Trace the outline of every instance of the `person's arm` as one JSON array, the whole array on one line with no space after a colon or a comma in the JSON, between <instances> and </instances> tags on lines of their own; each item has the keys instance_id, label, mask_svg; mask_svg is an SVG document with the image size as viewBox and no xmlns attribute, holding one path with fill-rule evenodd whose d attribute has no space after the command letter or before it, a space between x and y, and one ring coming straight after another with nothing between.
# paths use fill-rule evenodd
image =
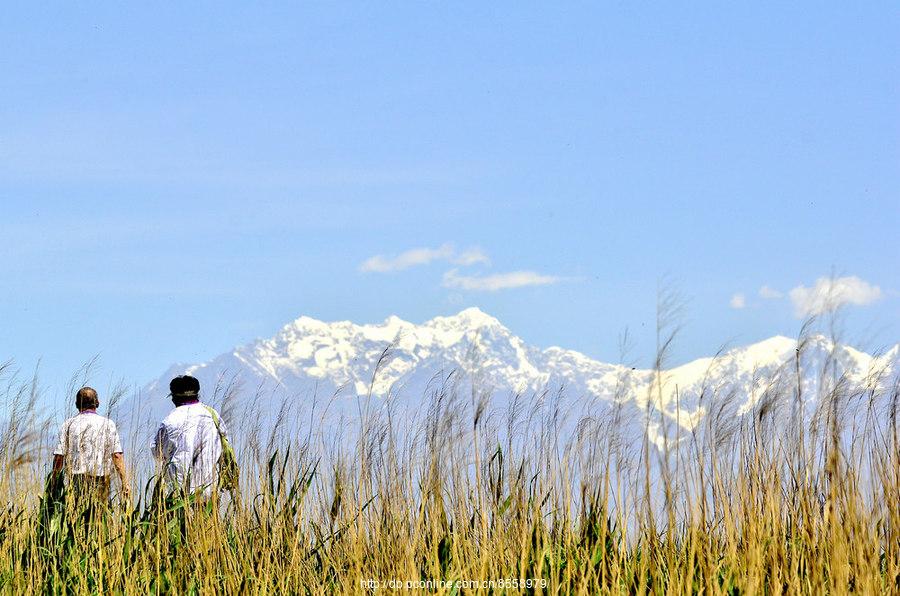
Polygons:
<instances>
[{"instance_id":1,"label":"person's arm","mask_svg":"<svg viewBox=\"0 0 900 596\"><path fill-rule=\"evenodd\" d=\"M130 492L130 484L128 478L124 457L122 452L117 452L112 454L112 461L121 483L122 489L122 496L125 500L129 500L131 495Z\"/></svg>"},{"instance_id":2,"label":"person's arm","mask_svg":"<svg viewBox=\"0 0 900 596\"><path fill-rule=\"evenodd\" d=\"M130 499L130 487L120 439L117 428L114 423L110 421L111 428L109 450L111 453L112 462L121 482L122 490L122 498L126 501Z\"/></svg>"},{"instance_id":3,"label":"person's arm","mask_svg":"<svg viewBox=\"0 0 900 596\"><path fill-rule=\"evenodd\" d=\"M57 444L54 450L53 455L52 472L54 476L63 471L65 464L65 457L68 452L68 421L62 424L59 435Z\"/></svg>"},{"instance_id":4,"label":"person's arm","mask_svg":"<svg viewBox=\"0 0 900 596\"><path fill-rule=\"evenodd\" d=\"M171 457L171 451L172 451L166 428L164 424L161 424L154 438L153 444L151 449L154 459L161 465L167 462Z\"/></svg>"},{"instance_id":5,"label":"person's arm","mask_svg":"<svg viewBox=\"0 0 900 596\"><path fill-rule=\"evenodd\" d=\"M47 486L50 495L59 495L63 485L63 473L65 465L65 461L68 445L67 437L68 433L68 426L65 422L61 427L57 444L53 453L52 467Z\"/></svg>"}]
</instances>

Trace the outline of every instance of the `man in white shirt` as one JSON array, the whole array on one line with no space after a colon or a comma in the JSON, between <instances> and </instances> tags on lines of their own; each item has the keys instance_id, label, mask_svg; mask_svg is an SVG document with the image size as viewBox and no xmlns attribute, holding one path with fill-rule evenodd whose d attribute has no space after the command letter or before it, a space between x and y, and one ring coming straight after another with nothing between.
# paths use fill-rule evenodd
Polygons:
<instances>
[{"instance_id":1,"label":"man in white shirt","mask_svg":"<svg viewBox=\"0 0 900 596\"><path fill-rule=\"evenodd\" d=\"M122 495L126 500L131 496L120 438L115 423L111 420L96 413L99 402L97 391L90 387L83 387L76 394L75 403L80 413L66 420L61 427L57 445L54 451L53 474L58 475L65 469L69 480L69 487L77 498L86 497L103 502L108 501L111 472L114 467L122 484Z\"/></svg>"},{"instance_id":2,"label":"man in white shirt","mask_svg":"<svg viewBox=\"0 0 900 596\"><path fill-rule=\"evenodd\" d=\"M174 378L170 383L170 394L175 408L163 420L157 432L153 445L153 452L172 488L193 493L199 492L208 497L218 485L218 462L222 452L222 439L227 435L224 424L216 411L199 401L200 384L196 378L187 375Z\"/></svg>"}]
</instances>

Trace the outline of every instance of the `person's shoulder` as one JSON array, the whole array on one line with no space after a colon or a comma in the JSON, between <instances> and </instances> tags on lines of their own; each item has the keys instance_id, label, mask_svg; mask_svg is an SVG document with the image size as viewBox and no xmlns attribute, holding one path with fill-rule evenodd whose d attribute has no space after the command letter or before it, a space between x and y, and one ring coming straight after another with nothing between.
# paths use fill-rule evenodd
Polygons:
<instances>
[{"instance_id":1,"label":"person's shoulder","mask_svg":"<svg viewBox=\"0 0 900 596\"><path fill-rule=\"evenodd\" d=\"M191 415L200 418L208 418L212 419L218 415L217 411L211 406L203 402L199 402L191 405Z\"/></svg>"},{"instance_id":2,"label":"person's shoulder","mask_svg":"<svg viewBox=\"0 0 900 596\"><path fill-rule=\"evenodd\" d=\"M203 426L215 426L218 413L210 406L202 402L197 403L182 407L185 411L185 421L187 424Z\"/></svg>"},{"instance_id":3,"label":"person's shoulder","mask_svg":"<svg viewBox=\"0 0 900 596\"><path fill-rule=\"evenodd\" d=\"M182 419L183 417L183 412L179 411L181 408L174 408L166 414L163 419L161 423L163 425L170 425Z\"/></svg>"},{"instance_id":4,"label":"person's shoulder","mask_svg":"<svg viewBox=\"0 0 900 596\"><path fill-rule=\"evenodd\" d=\"M103 425L114 429L117 428L117 423L112 419L108 417L100 416L99 417Z\"/></svg>"},{"instance_id":5,"label":"person's shoulder","mask_svg":"<svg viewBox=\"0 0 900 596\"><path fill-rule=\"evenodd\" d=\"M176 407L169 412L162 421L162 425L173 426L181 425L189 421L197 418L208 417L209 413L204 404L198 402L195 404L187 404Z\"/></svg>"}]
</instances>

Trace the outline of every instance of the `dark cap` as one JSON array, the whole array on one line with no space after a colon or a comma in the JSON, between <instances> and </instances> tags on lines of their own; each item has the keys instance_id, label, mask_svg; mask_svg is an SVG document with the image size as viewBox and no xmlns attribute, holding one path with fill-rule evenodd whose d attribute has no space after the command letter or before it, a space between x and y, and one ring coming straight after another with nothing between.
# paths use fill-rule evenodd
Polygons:
<instances>
[{"instance_id":1,"label":"dark cap","mask_svg":"<svg viewBox=\"0 0 900 596\"><path fill-rule=\"evenodd\" d=\"M200 383L195 377L188 375L183 375L172 379L169 386L171 396L181 398L198 397L200 389Z\"/></svg>"}]
</instances>

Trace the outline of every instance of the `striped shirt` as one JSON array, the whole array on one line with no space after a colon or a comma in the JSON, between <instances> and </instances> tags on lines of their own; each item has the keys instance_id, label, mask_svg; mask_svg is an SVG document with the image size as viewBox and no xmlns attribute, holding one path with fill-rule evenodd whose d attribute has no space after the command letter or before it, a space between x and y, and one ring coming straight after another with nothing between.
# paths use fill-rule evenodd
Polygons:
<instances>
[{"instance_id":1,"label":"striped shirt","mask_svg":"<svg viewBox=\"0 0 900 596\"><path fill-rule=\"evenodd\" d=\"M85 411L63 422L54 454L65 457L66 468L70 474L82 474L96 476L109 476L112 472L112 455L123 451L117 427L113 421L92 411Z\"/></svg>"}]
</instances>

